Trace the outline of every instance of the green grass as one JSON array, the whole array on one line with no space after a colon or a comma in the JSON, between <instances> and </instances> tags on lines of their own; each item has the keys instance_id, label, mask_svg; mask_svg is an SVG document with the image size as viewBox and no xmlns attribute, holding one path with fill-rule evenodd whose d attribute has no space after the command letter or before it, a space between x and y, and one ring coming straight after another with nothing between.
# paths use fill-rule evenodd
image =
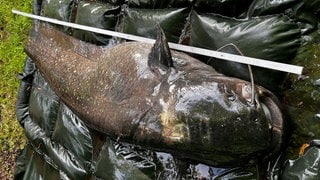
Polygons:
<instances>
[{"instance_id":1,"label":"green grass","mask_svg":"<svg viewBox=\"0 0 320 180\"><path fill-rule=\"evenodd\" d=\"M23 130L16 118L15 113L15 108L17 92L19 85L18 79L16 78L18 73L22 72L24 63L26 56L24 52L24 46L27 35L31 26L31 20L24 17L18 16L11 13L12 8L27 12L31 12L31 8L32 0L0 0L0 179L11 179L15 163L15 159L19 151L24 145L26 141L24 135Z\"/></svg>"}]
</instances>

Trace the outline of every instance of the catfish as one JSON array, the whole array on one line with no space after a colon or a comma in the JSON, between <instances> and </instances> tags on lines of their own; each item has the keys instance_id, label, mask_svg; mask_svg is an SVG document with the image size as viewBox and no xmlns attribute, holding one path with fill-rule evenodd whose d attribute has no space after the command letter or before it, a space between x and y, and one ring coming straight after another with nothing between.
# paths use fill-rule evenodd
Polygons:
<instances>
[{"instance_id":1,"label":"catfish","mask_svg":"<svg viewBox=\"0 0 320 180\"><path fill-rule=\"evenodd\" d=\"M182 52L170 50L164 32L159 28L155 44L150 44L139 42L126 42L111 46L98 46L81 41L61 32L54 27L47 23L40 23L35 26L28 39L25 49L27 53L33 60L40 72L61 100L90 127L118 141L132 143L149 149L171 153L177 157L216 166L229 166L251 164L271 156L280 150L284 136L284 117L281 106L277 98L269 90L257 85L251 86L250 82L220 74L210 66Z\"/></svg>"}]
</instances>

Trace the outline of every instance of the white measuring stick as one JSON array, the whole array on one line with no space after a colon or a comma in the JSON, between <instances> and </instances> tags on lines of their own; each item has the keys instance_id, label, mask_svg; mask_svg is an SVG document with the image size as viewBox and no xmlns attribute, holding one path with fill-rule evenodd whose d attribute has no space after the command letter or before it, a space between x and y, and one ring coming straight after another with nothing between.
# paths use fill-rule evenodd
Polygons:
<instances>
[{"instance_id":1,"label":"white measuring stick","mask_svg":"<svg viewBox=\"0 0 320 180\"><path fill-rule=\"evenodd\" d=\"M169 42L169 47L172 49L190 53L207 56L225 60L246 64L281 71L301 75L302 73L303 67L299 66L276 62L249 57L220 52L206 49L178 44ZM15 10L12 10L12 13L38 20L47 22L59 25L71 27L77 29L88 31L101 34L112 36L134 41L149 43L153 44L156 40L148 38L132 35L124 33L107 30L73 23L62 21L56 19L40 16L19 11Z\"/></svg>"}]
</instances>

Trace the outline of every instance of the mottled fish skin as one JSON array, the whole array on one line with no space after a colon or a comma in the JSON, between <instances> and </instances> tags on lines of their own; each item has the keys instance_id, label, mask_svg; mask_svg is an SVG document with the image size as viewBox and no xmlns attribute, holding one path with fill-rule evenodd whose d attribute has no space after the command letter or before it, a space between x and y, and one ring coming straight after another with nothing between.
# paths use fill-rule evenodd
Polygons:
<instances>
[{"instance_id":1,"label":"mottled fish skin","mask_svg":"<svg viewBox=\"0 0 320 180\"><path fill-rule=\"evenodd\" d=\"M252 106L248 103L251 99L250 83L239 79L227 77L218 73L211 67L183 53L171 51L174 66L159 70L156 74L148 65L149 56L153 45L137 42L124 43L110 47L101 47L86 43L64 34L48 24L41 23L35 26L26 46L26 51L57 95L82 119L91 127L112 137L154 149L174 153L201 162L213 165L232 165L248 163L258 157L263 156L279 148L282 138L282 116L277 99L268 90L256 85L256 105ZM261 105L258 97L269 98L269 104Z\"/></svg>"}]
</instances>

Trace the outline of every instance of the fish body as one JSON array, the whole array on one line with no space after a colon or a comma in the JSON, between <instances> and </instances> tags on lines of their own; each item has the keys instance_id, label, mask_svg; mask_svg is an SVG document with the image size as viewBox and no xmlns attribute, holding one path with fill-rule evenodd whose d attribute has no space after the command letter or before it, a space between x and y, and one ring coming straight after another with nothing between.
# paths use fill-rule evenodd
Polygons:
<instances>
[{"instance_id":1,"label":"fish body","mask_svg":"<svg viewBox=\"0 0 320 180\"><path fill-rule=\"evenodd\" d=\"M250 83L236 78L227 77L217 72L211 67L183 53L169 50L164 34L160 32L155 45L138 42L128 42L109 47L102 47L86 43L68 36L49 25L40 23L36 26L30 36L26 46L26 52L34 61L37 67L52 88L65 104L71 108L87 125L118 140L132 143L160 151L169 152L181 157L216 166L226 166L253 163L258 158L262 158L278 150L283 140L283 117L279 103L272 93L258 85L253 92ZM255 93L252 101L251 92Z\"/></svg>"}]
</instances>

